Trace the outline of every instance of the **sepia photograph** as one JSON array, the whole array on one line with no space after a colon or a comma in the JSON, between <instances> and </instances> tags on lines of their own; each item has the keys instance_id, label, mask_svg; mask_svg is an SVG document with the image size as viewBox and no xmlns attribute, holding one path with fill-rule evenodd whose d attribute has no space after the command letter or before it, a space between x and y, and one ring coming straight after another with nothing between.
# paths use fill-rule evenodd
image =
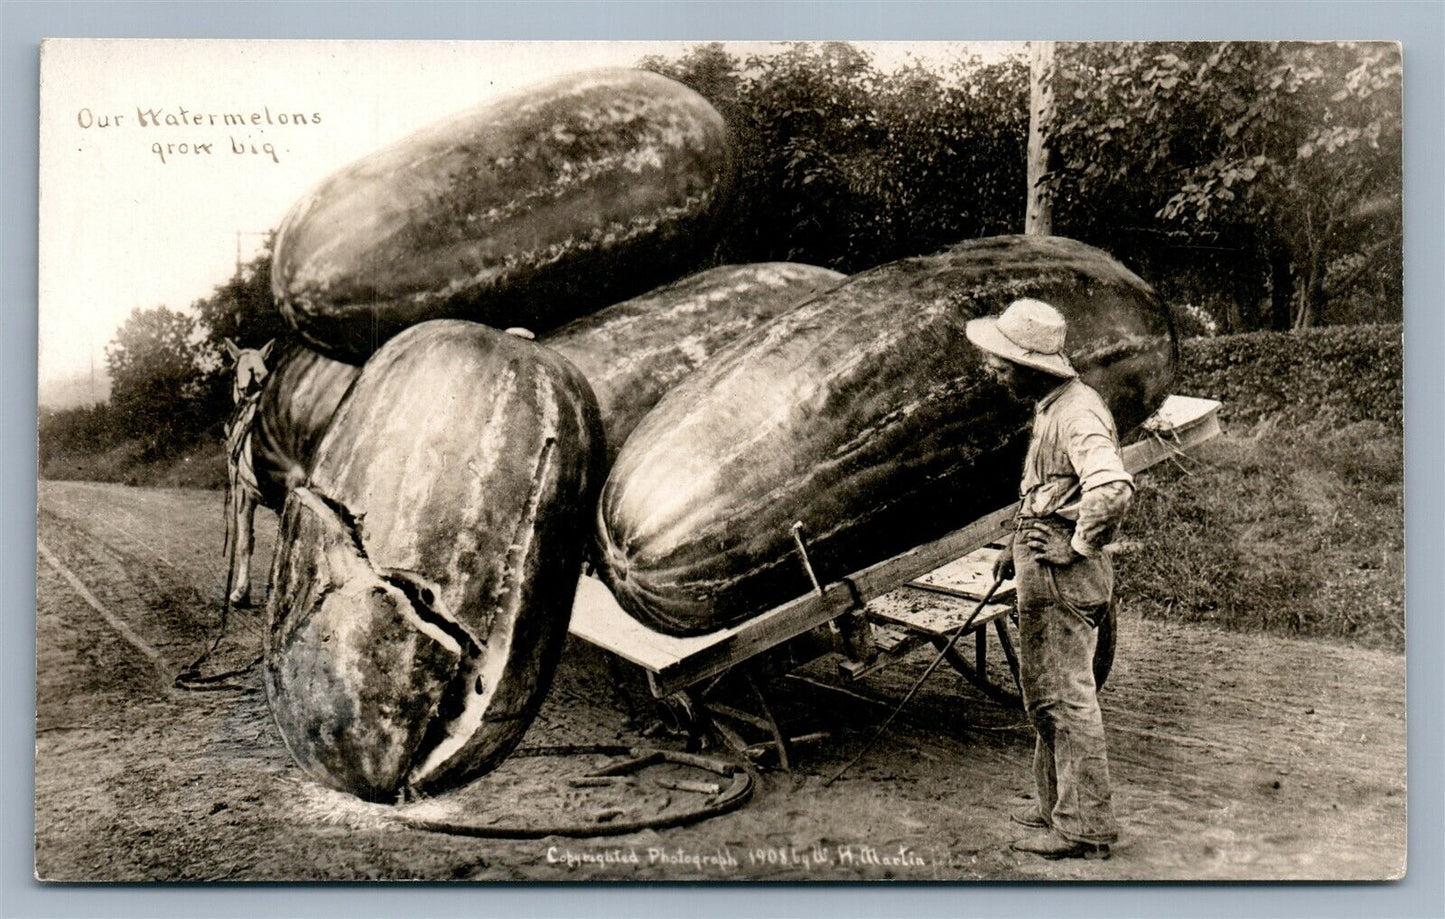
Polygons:
<instances>
[{"instance_id":1,"label":"sepia photograph","mask_svg":"<svg viewBox=\"0 0 1445 919\"><path fill-rule=\"evenodd\" d=\"M535 882L1394 881L1407 875L1402 45L1395 41L347 41L64 38L41 43L33 872L40 882Z\"/></svg>"}]
</instances>

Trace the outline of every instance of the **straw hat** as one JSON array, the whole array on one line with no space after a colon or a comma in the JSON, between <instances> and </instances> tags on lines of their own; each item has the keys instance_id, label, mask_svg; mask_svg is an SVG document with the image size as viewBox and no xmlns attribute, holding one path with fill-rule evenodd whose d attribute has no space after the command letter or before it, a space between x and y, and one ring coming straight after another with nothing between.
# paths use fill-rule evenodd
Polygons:
<instances>
[{"instance_id":1,"label":"straw hat","mask_svg":"<svg viewBox=\"0 0 1445 919\"><path fill-rule=\"evenodd\" d=\"M1015 301L999 316L970 320L966 327L967 338L979 348L1015 363L1065 378L1078 376L1063 350L1068 324L1056 308L1040 300L1024 298Z\"/></svg>"}]
</instances>

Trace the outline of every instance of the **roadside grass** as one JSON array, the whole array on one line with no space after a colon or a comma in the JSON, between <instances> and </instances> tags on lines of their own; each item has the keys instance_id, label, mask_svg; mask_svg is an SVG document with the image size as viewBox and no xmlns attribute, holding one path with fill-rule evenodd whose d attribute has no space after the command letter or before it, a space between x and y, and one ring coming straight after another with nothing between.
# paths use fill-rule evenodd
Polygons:
<instances>
[{"instance_id":1,"label":"roadside grass","mask_svg":"<svg viewBox=\"0 0 1445 919\"><path fill-rule=\"evenodd\" d=\"M1163 463L1144 474L1124 533L1133 550L1117 558L1119 602L1124 613L1155 619L1216 624L1227 629L1346 640L1352 645L1401 651L1404 647L1404 551L1403 440L1399 426L1364 421L1333 429L1320 423L1294 426L1267 420L1246 427L1238 425L1176 463Z\"/></svg>"},{"instance_id":2,"label":"roadside grass","mask_svg":"<svg viewBox=\"0 0 1445 919\"><path fill-rule=\"evenodd\" d=\"M226 481L226 467L223 448L212 439L206 439L175 455L161 460L146 461L141 456L138 442L128 441L101 453L59 452L44 459L39 470L42 479L112 482L135 486L155 487L224 488Z\"/></svg>"}]
</instances>

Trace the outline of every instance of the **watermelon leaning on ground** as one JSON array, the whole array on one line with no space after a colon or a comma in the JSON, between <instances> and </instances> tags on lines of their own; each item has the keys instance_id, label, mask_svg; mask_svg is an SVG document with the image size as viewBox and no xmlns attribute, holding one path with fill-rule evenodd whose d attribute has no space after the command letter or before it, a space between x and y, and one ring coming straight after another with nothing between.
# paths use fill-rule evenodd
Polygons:
<instances>
[{"instance_id":1,"label":"watermelon leaning on ground","mask_svg":"<svg viewBox=\"0 0 1445 919\"><path fill-rule=\"evenodd\" d=\"M560 356L529 341L470 322L442 320L419 324L391 340L366 364L322 439L308 485L294 488L287 499L272 573L264 651L266 694L281 735L294 760L316 780L370 800L392 800L410 790L430 792L458 785L495 768L518 743L543 701L563 645L602 468L603 438L594 396L582 376Z\"/></svg>"}]
</instances>

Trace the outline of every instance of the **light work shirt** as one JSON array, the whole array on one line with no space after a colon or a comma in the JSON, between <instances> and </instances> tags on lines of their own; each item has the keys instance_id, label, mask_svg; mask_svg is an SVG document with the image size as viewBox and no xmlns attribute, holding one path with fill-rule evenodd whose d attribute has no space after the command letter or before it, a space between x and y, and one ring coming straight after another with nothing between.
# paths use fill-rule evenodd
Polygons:
<instances>
[{"instance_id":1,"label":"light work shirt","mask_svg":"<svg viewBox=\"0 0 1445 919\"><path fill-rule=\"evenodd\" d=\"M1084 556L1096 556L1121 522L1133 494L1133 477L1125 470L1113 416L1097 392L1077 377L1055 388L1037 404L1020 487L1020 516L1045 517L1056 515L1076 522L1072 543L1074 550Z\"/></svg>"}]
</instances>

